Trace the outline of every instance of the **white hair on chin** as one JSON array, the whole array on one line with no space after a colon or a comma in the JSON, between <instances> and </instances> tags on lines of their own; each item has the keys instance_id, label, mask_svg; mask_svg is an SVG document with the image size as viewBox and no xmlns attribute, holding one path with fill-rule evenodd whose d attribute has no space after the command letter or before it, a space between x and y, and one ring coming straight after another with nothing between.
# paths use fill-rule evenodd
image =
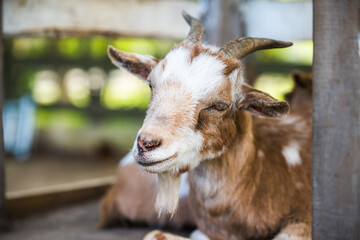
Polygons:
<instances>
[{"instance_id":1,"label":"white hair on chin","mask_svg":"<svg viewBox=\"0 0 360 240\"><path fill-rule=\"evenodd\" d=\"M158 190L156 199L155 208L159 216L160 217L162 213L169 214L171 214L171 218L173 216L177 209L179 199L180 187L180 182L181 174L174 174L170 173L166 172L168 173L159 173L158 176Z\"/></svg>"}]
</instances>

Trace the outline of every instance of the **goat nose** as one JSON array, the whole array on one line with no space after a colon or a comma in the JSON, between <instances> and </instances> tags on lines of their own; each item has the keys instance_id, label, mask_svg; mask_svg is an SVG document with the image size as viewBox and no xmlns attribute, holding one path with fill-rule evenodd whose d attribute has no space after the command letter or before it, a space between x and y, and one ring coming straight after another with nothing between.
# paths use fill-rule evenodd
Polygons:
<instances>
[{"instance_id":1,"label":"goat nose","mask_svg":"<svg viewBox=\"0 0 360 240\"><path fill-rule=\"evenodd\" d=\"M138 139L138 149L140 152L144 152L153 150L161 145L161 141L159 140L154 140L142 139L140 136Z\"/></svg>"}]
</instances>

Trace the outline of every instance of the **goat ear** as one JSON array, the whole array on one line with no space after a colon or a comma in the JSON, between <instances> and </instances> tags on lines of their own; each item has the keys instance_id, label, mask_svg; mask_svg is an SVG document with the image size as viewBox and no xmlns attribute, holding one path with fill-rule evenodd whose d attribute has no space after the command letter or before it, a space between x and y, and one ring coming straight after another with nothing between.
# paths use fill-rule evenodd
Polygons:
<instances>
[{"instance_id":1,"label":"goat ear","mask_svg":"<svg viewBox=\"0 0 360 240\"><path fill-rule=\"evenodd\" d=\"M120 51L109 45L108 50L108 55L112 62L114 64L119 67L123 67L125 69L129 72L139 77L144 80L146 80L153 69L157 64L160 61L152 56L136 54L132 53L128 53Z\"/></svg>"},{"instance_id":2,"label":"goat ear","mask_svg":"<svg viewBox=\"0 0 360 240\"><path fill-rule=\"evenodd\" d=\"M237 100L236 105L238 109L248 111L254 115L273 118L277 118L285 116L289 111L289 104L283 101L279 101L275 99L269 95L261 91L257 90L253 88L248 85L243 85L241 89L242 91L241 97Z\"/></svg>"}]
</instances>

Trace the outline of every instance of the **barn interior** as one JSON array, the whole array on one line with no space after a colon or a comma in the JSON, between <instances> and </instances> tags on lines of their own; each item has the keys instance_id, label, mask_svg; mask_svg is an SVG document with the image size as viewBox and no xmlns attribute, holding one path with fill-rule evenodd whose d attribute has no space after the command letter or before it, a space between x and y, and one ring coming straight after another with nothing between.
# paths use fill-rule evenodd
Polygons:
<instances>
[{"instance_id":1,"label":"barn interior","mask_svg":"<svg viewBox=\"0 0 360 240\"><path fill-rule=\"evenodd\" d=\"M107 45L112 45L121 50L163 58L169 50L186 36L188 28L180 13L183 8L205 22L205 41L219 46L236 37L243 36L255 36L294 41L292 48L267 50L256 52L245 59L247 81L256 88L264 91L280 100L285 100L287 94L292 92L295 84L292 75L294 70L308 72L312 70L313 49L312 34L312 1L234 1L228 0L196 1L132 1L128 0L118 4L113 0L105 1L89 1L87 6L67 0L60 3L54 0L46 2L40 1L2 0L3 83L4 95L3 111L5 192L6 201L7 231L0 234L1 239L8 240L22 239L26 240L45 239L141 239L154 226L120 224L104 229L98 229L100 199L115 182L118 163L131 149L137 132L142 124L150 98L150 90L146 83L113 65L107 57ZM167 229L172 232L185 236L190 233L191 229L180 230ZM41 20L25 20L35 12L41 16ZM151 17L158 18L145 32L146 23ZM56 16L64 16L61 24L55 20ZM27 13L16 21L13 15ZM163 19L176 19L165 23L158 24ZM114 16L115 21L107 22L108 16ZM92 29L93 19L100 22ZM41 23L46 18L50 19L48 25ZM136 25L137 18L144 18ZM101 10L96 16L95 10ZM269 23L260 26L269 19ZM123 18L116 17L123 13ZM115 24L124 25L117 28ZM252 14L256 11L257 18ZM272 12L269 8L277 9Z\"/></svg>"}]
</instances>

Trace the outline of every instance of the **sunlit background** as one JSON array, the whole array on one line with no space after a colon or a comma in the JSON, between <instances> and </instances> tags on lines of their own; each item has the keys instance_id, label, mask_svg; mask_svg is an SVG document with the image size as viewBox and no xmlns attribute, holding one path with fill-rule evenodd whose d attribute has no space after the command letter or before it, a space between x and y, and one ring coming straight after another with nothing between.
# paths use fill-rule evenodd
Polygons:
<instances>
[{"instance_id":1,"label":"sunlit background","mask_svg":"<svg viewBox=\"0 0 360 240\"><path fill-rule=\"evenodd\" d=\"M6 101L4 112L5 146L8 155L6 165L8 191L20 190L29 187L77 180L91 176L96 177L115 173L114 167L119 159L131 148L135 135L141 125L149 99L149 87L145 83L128 73L113 66L107 57L106 50L110 44L123 51L152 55L158 58L163 58L177 41L166 40L131 38L108 39L104 37L82 38L71 37L58 39L38 38L24 38L6 39L5 44L5 91ZM276 98L284 100L284 95L292 90L293 84L290 74L293 69L309 70L312 63L312 41L295 42L293 47L285 49L261 51L249 57L247 62L249 71L248 76L255 87L269 93ZM62 170L62 174L54 175L55 170ZM27 178L19 178L19 173ZM84 174L78 173L85 169ZM42 169L47 169L44 175ZM43 174L33 174L38 171Z\"/></svg>"}]
</instances>

